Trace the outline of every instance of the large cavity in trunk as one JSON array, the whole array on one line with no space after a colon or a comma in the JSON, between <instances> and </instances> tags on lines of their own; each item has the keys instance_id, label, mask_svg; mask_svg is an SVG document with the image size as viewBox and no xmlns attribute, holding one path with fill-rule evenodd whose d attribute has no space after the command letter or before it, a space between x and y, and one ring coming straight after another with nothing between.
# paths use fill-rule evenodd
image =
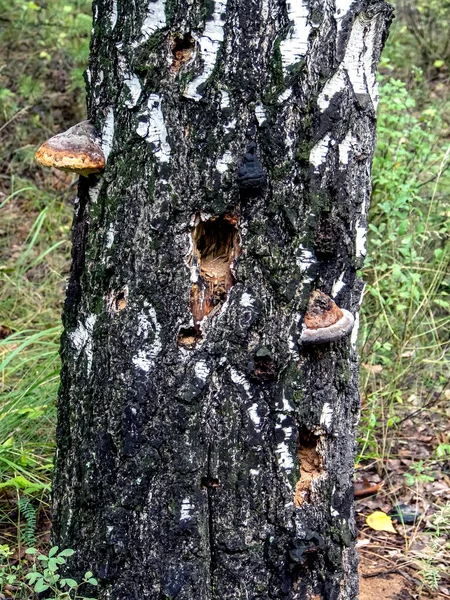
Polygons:
<instances>
[{"instance_id":1,"label":"large cavity in trunk","mask_svg":"<svg viewBox=\"0 0 450 600\"><path fill-rule=\"evenodd\" d=\"M203 318L219 308L225 302L228 292L235 283L234 275L232 270L234 261L239 253L239 237L237 227L237 216L227 214L221 217L213 217L205 221L199 219L192 232L193 250L190 258L193 283L191 290L191 309L194 319L195 326L199 325Z\"/></svg>"}]
</instances>

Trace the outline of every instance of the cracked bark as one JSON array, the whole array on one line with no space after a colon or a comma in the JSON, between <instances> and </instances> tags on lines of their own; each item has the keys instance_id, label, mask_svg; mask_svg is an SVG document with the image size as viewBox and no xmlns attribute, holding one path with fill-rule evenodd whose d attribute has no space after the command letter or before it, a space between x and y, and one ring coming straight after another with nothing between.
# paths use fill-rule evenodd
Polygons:
<instances>
[{"instance_id":1,"label":"cracked bark","mask_svg":"<svg viewBox=\"0 0 450 600\"><path fill-rule=\"evenodd\" d=\"M77 551L69 570L74 576L91 569L101 582L91 595L111 600L274 598L344 600L357 597L352 475L359 403L357 355L349 339L310 346L301 343L302 321L312 290L320 290L357 316L364 286L356 273L363 261L377 97L375 71L392 10L383 0L286 2L282 0L100 1L94 2L94 24L88 80L88 114L101 135L107 163L105 173L81 179L73 229L73 262L65 309L54 491L54 542Z\"/></svg>"}]
</instances>

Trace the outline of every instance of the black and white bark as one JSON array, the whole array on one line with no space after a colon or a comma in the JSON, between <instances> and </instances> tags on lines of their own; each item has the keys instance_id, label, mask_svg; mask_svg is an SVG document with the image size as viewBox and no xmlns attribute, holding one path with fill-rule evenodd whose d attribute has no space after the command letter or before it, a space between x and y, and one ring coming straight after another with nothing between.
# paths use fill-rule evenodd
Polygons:
<instances>
[{"instance_id":1,"label":"black and white bark","mask_svg":"<svg viewBox=\"0 0 450 600\"><path fill-rule=\"evenodd\" d=\"M100 133L107 163L104 175L81 178L74 224L73 262L64 315L63 364L54 491L54 541L77 551L70 571L76 575L91 569L99 579L98 599L131 600L174 598L181 600L357 598L357 582L352 477L359 403L357 358L354 346L363 285L357 274L364 256L377 99L376 68L392 10L383 0L95 0L94 23L88 79L88 116ZM301 341L303 315L313 290L323 291L356 317L351 339L311 345Z\"/></svg>"}]
</instances>

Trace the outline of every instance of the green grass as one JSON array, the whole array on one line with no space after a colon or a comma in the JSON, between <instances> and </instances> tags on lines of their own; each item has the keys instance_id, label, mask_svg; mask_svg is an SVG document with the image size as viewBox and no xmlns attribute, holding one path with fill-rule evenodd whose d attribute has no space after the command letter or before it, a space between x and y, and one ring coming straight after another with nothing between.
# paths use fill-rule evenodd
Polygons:
<instances>
[{"instance_id":1,"label":"green grass","mask_svg":"<svg viewBox=\"0 0 450 600\"><path fill-rule=\"evenodd\" d=\"M2 142L0 161L0 493L0 543L13 548L31 543L35 529L36 543L42 545L48 530L47 508L55 443L55 404L59 382L59 340L61 332L61 311L69 265L70 245L71 202L76 194L75 178L63 174L42 170L34 163L34 152L44 139L84 118L84 83L82 75L87 62L91 24L90 2L86 0L27 2L20 0L0 0L1 25L0 30L0 135Z\"/></svg>"},{"instance_id":2,"label":"green grass","mask_svg":"<svg viewBox=\"0 0 450 600\"><path fill-rule=\"evenodd\" d=\"M450 332L450 222L449 175L450 149L449 140L443 137L446 116L450 116L450 105L436 100L423 101L423 79L418 79L419 99L415 98L416 87L409 89L406 84L385 74L381 79L381 99L379 112L377 149L373 165L373 191L370 215L368 255L363 275L368 283L361 315L360 352L363 366L361 383L365 400L361 452L362 456L383 459L390 453L385 441L387 433L410 409L412 400L425 408L443 395L447 388L450 374L448 355Z\"/></svg>"}]
</instances>

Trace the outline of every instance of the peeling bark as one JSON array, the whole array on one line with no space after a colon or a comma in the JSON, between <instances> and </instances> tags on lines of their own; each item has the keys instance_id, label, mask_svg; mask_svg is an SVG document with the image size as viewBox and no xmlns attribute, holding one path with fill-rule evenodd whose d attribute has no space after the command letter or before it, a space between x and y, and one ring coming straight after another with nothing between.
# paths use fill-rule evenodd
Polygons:
<instances>
[{"instance_id":1,"label":"peeling bark","mask_svg":"<svg viewBox=\"0 0 450 600\"><path fill-rule=\"evenodd\" d=\"M349 338L309 346L301 341L303 318L313 289L322 291L357 318L364 285L356 273L363 261L377 102L376 67L392 11L383 0L290 1L278 0L94 1L94 24L88 80L88 116L101 135L106 165L104 175L81 179L73 229L73 262L64 314L63 363L54 490L54 542L77 551L70 569L73 576L92 569L101 585L90 594L102 600L187 599L353 599L358 597L352 479L359 402L357 357Z\"/></svg>"}]
</instances>

